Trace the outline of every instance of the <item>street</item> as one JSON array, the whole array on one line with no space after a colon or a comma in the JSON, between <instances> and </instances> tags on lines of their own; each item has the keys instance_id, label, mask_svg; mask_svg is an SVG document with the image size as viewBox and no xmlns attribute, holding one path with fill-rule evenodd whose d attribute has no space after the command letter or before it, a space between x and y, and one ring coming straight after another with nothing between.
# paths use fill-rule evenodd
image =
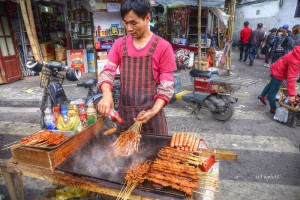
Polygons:
<instances>
[{"instance_id":1,"label":"street","mask_svg":"<svg viewBox=\"0 0 300 200\"><path fill-rule=\"evenodd\" d=\"M269 69L263 67L263 59L256 59L253 67L250 67L245 63L238 61L238 51L233 51L232 60L233 69L232 76L239 76L245 78L258 80L257 84L242 88L232 95L240 100L235 105L235 113L231 119L225 122L221 122L212 118L207 110L203 109L198 114L199 120L192 114L193 106L186 103L177 101L169 105L165 109L169 130L169 134L183 130L195 133L202 137L209 148L216 149L234 151L237 153L238 157L237 161L220 161L220 184L214 199L223 200L246 199L295 200L300 199L300 126L292 128L273 119L273 115L269 111L269 105L265 106L258 101L256 97L260 94L264 86L269 79ZM39 112L37 108L0 107L0 148L2 149L5 144L12 142L39 129ZM33 199L43 192L43 190L52 185L49 183L29 178L24 178L25 199ZM9 199L7 189L5 185L4 179L1 175L0 180L0 194L4 195L5 199ZM9 150L1 151L0 159L7 159L11 156ZM299 89L296 93L300 93Z\"/></svg>"}]
</instances>

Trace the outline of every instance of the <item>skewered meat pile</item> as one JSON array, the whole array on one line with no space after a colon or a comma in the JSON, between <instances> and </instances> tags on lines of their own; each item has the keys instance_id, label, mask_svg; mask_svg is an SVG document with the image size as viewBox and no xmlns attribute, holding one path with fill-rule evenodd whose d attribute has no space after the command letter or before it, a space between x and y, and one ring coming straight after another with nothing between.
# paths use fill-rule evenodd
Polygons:
<instances>
[{"instance_id":1,"label":"skewered meat pile","mask_svg":"<svg viewBox=\"0 0 300 200\"><path fill-rule=\"evenodd\" d=\"M54 133L48 130L44 130L44 131L36 133L28 137L27 137L20 139L20 145L31 146L56 146L67 139L70 136L68 136L63 133Z\"/></svg>"},{"instance_id":2,"label":"skewered meat pile","mask_svg":"<svg viewBox=\"0 0 300 200\"><path fill-rule=\"evenodd\" d=\"M198 147L200 143L201 139L196 137L192 134L187 133L183 132L179 133L173 133L170 145L170 147L174 147L178 149L192 152L197 151Z\"/></svg>"},{"instance_id":3,"label":"skewered meat pile","mask_svg":"<svg viewBox=\"0 0 300 200\"><path fill-rule=\"evenodd\" d=\"M192 164L201 163L202 158L194 155L193 153L182 150L175 149L170 147L165 147L158 152L158 157L150 167L150 172L146 174L148 180L161 185L165 187L170 187L177 190L184 192L188 195L192 195L193 191L198 188L198 182L201 176L200 173L200 169L196 167L189 165L189 163Z\"/></svg>"},{"instance_id":4,"label":"skewered meat pile","mask_svg":"<svg viewBox=\"0 0 300 200\"><path fill-rule=\"evenodd\" d=\"M133 154L134 152L138 152L138 150L140 142L141 134L140 135L142 124L142 123L138 121L137 121L126 131L121 133L121 134L118 138L112 145L114 149L115 155L125 156L129 156Z\"/></svg>"},{"instance_id":5,"label":"skewered meat pile","mask_svg":"<svg viewBox=\"0 0 300 200\"><path fill-rule=\"evenodd\" d=\"M136 185L143 183L145 179L145 175L149 170L149 166L150 168L151 161L147 161L144 163L139 163L135 165L132 165L127 171L125 177L125 183L123 187L118 196L117 200L125 199L124 200L128 199L133 190L138 186Z\"/></svg>"}]
</instances>

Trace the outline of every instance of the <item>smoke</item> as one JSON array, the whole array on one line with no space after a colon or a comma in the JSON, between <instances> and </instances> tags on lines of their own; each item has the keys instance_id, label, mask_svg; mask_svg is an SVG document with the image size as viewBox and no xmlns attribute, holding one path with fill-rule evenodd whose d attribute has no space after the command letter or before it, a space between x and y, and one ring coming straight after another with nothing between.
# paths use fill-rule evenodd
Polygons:
<instances>
[{"instance_id":1,"label":"smoke","mask_svg":"<svg viewBox=\"0 0 300 200\"><path fill-rule=\"evenodd\" d=\"M104 136L101 134L95 140L91 141L88 145L81 149L81 151L76 153L72 160L73 172L80 174L113 182L123 183L125 174L127 170L133 164L140 162L145 162L149 154L146 148L139 152L127 157L116 156L115 157L113 147L110 145L117 139L117 135L108 136ZM139 145L142 146L142 144Z\"/></svg>"}]
</instances>

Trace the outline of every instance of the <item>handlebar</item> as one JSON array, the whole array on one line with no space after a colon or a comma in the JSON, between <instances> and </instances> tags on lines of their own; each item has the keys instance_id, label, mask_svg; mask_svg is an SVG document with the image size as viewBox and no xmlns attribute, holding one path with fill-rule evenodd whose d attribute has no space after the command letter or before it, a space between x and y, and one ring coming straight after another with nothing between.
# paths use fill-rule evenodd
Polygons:
<instances>
[{"instance_id":1,"label":"handlebar","mask_svg":"<svg viewBox=\"0 0 300 200\"><path fill-rule=\"evenodd\" d=\"M37 72L41 72L43 66L47 67L49 69L53 72L54 71L58 72L59 71L63 71L68 69L68 67L61 62L59 61L49 61L43 62L45 61L39 62L35 60L31 60L26 63L26 67L32 70Z\"/></svg>"}]
</instances>

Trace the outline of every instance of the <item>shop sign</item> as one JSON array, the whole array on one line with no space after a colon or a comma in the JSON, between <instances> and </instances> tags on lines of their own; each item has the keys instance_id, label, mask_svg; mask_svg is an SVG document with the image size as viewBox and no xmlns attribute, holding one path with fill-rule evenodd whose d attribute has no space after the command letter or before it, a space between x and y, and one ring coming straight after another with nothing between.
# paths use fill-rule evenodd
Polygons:
<instances>
[{"instance_id":1,"label":"shop sign","mask_svg":"<svg viewBox=\"0 0 300 200\"><path fill-rule=\"evenodd\" d=\"M70 50L67 52L68 56L67 54L68 59L68 63L70 63L70 67L74 69L79 69L82 71L80 72L87 73L88 71L87 58L87 54L85 49L79 49L75 50Z\"/></svg>"}]
</instances>

